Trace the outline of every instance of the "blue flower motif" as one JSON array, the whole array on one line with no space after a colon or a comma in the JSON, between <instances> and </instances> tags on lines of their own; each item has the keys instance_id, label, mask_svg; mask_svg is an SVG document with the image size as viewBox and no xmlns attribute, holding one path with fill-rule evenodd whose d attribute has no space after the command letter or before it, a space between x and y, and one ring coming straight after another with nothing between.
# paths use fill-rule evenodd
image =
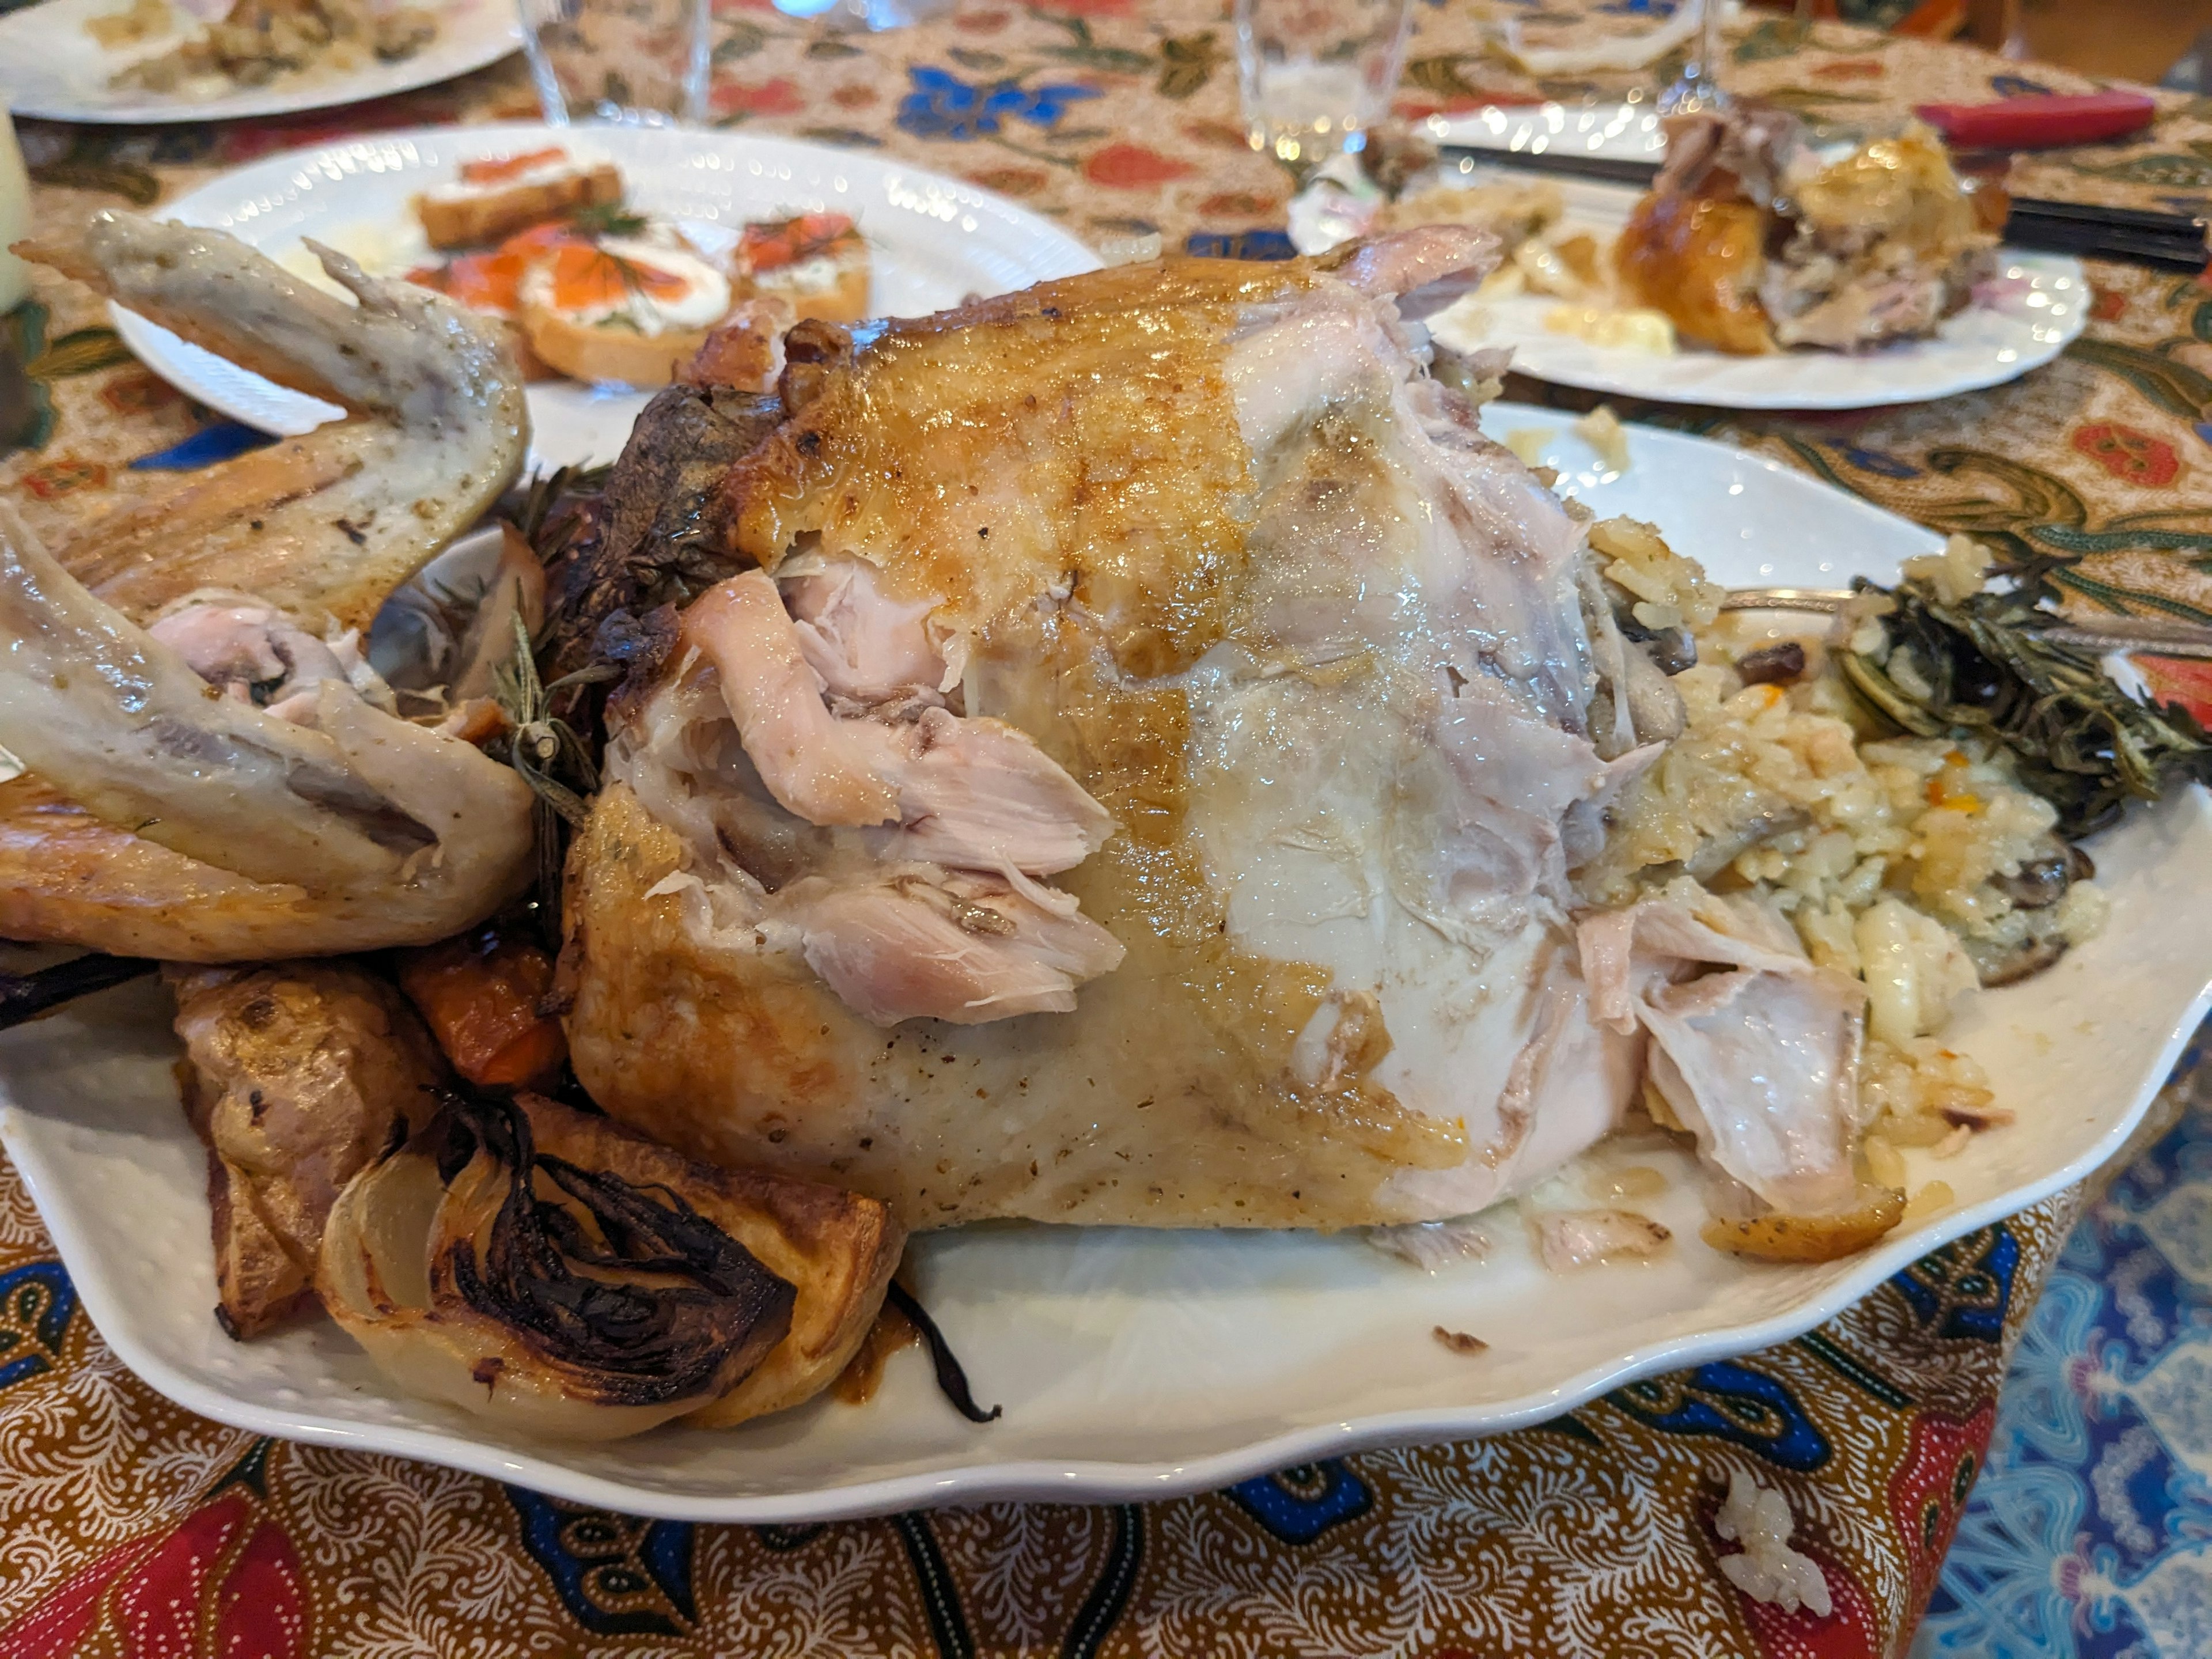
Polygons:
<instances>
[{"instance_id":1,"label":"blue flower motif","mask_svg":"<svg viewBox=\"0 0 2212 1659\"><path fill-rule=\"evenodd\" d=\"M1191 257L1253 261L1286 260L1297 257L1297 250L1285 233L1268 229L1259 229L1230 234L1209 232L1194 232L1186 239L1185 252Z\"/></svg>"},{"instance_id":2,"label":"blue flower motif","mask_svg":"<svg viewBox=\"0 0 2212 1659\"><path fill-rule=\"evenodd\" d=\"M1027 89L1011 79L985 86L970 85L939 69L924 66L908 70L914 89L902 100L896 121L900 128L917 136L965 141L999 132L1005 118L1017 118L1042 129L1057 124L1070 103L1102 95L1097 88L1074 84L1050 84Z\"/></svg>"},{"instance_id":3,"label":"blue flower motif","mask_svg":"<svg viewBox=\"0 0 2212 1659\"><path fill-rule=\"evenodd\" d=\"M1828 447L1854 467L1897 480L1921 477L1921 470L1887 453L1844 443L1831 443Z\"/></svg>"}]
</instances>

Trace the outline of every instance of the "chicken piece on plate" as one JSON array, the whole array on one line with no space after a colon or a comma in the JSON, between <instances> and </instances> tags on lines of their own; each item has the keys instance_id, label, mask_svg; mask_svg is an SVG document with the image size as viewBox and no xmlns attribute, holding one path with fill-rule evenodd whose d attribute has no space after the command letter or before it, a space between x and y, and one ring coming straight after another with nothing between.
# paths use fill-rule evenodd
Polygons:
<instances>
[{"instance_id":1,"label":"chicken piece on plate","mask_svg":"<svg viewBox=\"0 0 2212 1659\"><path fill-rule=\"evenodd\" d=\"M1098 272L884 328L857 347L810 350L787 417L729 470L716 521L733 553L757 562L696 603L611 708L606 787L571 854L562 980L577 1073L611 1114L702 1158L832 1179L884 1200L914 1226L1012 1215L1068 1222L1329 1227L1460 1216L1527 1184L1611 1128L1636 1089L1642 1040L1594 1020L1577 957L1566 872L1606 799L1653 751L1598 753L1588 726L1596 678L1578 597L1579 530L1524 465L1480 434L1468 402L1429 376L1419 318L1480 276L1495 256L1488 236L1443 227L1279 265L1203 260Z\"/></svg>"},{"instance_id":2,"label":"chicken piece on plate","mask_svg":"<svg viewBox=\"0 0 2212 1659\"><path fill-rule=\"evenodd\" d=\"M388 596L493 502L520 469L528 434L520 376L494 336L456 306L407 284L377 283L334 253L324 264L358 301L350 305L304 283L223 234L102 211L70 240L21 249L248 368L347 406L354 416L204 471L176 495L88 525L51 556L12 510L0 514L0 700L14 752L31 770L0 787L0 935L185 961L262 960L432 941L482 918L515 895L532 875L532 803L520 779L466 744L397 719L391 693L363 659L358 637Z\"/></svg>"},{"instance_id":3,"label":"chicken piece on plate","mask_svg":"<svg viewBox=\"0 0 2212 1659\"><path fill-rule=\"evenodd\" d=\"M3 503L0 509L0 723L30 774L0 787L0 935L185 961L256 960L434 941L481 919L520 892L533 872L532 796L514 773L465 742L397 718L369 698L381 689L346 640L319 642L282 613L229 594L193 601L142 629L70 576Z\"/></svg>"},{"instance_id":4,"label":"chicken piece on plate","mask_svg":"<svg viewBox=\"0 0 2212 1659\"><path fill-rule=\"evenodd\" d=\"M71 240L22 243L17 248L195 343L287 386L343 405L353 416L197 472L178 492L84 524L56 553L70 573L132 619L143 622L193 590L216 586L248 592L319 627L325 616L364 629L387 595L485 512L519 473L530 434L520 372L493 324L415 284L370 279L346 257L319 249L325 270L356 297L353 305L289 273L227 234L103 210Z\"/></svg>"},{"instance_id":5,"label":"chicken piece on plate","mask_svg":"<svg viewBox=\"0 0 2212 1659\"><path fill-rule=\"evenodd\" d=\"M1686 342L1741 356L1802 345L1850 351L1929 334L1966 301L1996 239L1983 229L1938 137L1917 123L1831 160L1819 154L1793 116L1771 108L1680 115L1668 122L1668 161L1615 244L1615 263L1626 299L1668 314Z\"/></svg>"},{"instance_id":6,"label":"chicken piece on plate","mask_svg":"<svg viewBox=\"0 0 2212 1659\"><path fill-rule=\"evenodd\" d=\"M1861 1107L1856 1082L1867 989L1858 980L1809 962L1789 923L1751 899L1706 897L1692 908L1674 898L1646 899L1628 908L1586 918L1580 927L1581 955L1598 1018L1624 1036L1641 1029L1650 1036L1650 1081L1676 1123L1695 1134L1702 1157L1773 1210L1799 1216L1849 1210L1861 1197L1853 1160Z\"/></svg>"},{"instance_id":7,"label":"chicken piece on plate","mask_svg":"<svg viewBox=\"0 0 2212 1659\"><path fill-rule=\"evenodd\" d=\"M221 1321L232 1336L250 1336L279 1323L308 1301L325 1221L350 1178L422 1127L435 1112L443 1069L428 1035L393 987L348 963L294 963L253 969L171 969L168 976L178 1002L176 1030L187 1048L187 1114L207 1146Z\"/></svg>"}]
</instances>

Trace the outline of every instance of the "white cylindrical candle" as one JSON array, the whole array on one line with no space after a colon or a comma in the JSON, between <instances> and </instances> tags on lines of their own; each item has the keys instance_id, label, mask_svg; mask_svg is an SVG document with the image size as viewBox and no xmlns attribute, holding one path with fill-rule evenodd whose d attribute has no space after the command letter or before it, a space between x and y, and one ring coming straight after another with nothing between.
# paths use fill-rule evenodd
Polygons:
<instances>
[{"instance_id":1,"label":"white cylindrical candle","mask_svg":"<svg viewBox=\"0 0 2212 1659\"><path fill-rule=\"evenodd\" d=\"M28 267L20 258L6 251L10 244L30 234L31 214L28 177L9 113L0 106L0 313L12 309L27 296L29 287Z\"/></svg>"}]
</instances>

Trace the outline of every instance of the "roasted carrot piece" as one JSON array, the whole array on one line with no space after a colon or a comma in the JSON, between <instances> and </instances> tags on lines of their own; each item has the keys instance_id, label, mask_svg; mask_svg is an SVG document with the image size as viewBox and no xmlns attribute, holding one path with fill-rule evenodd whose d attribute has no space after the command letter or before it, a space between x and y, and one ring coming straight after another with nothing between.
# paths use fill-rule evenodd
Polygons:
<instances>
[{"instance_id":1,"label":"roasted carrot piece","mask_svg":"<svg viewBox=\"0 0 2212 1659\"><path fill-rule=\"evenodd\" d=\"M553 983L554 963L538 946L484 927L434 945L399 953L398 979L454 1067L467 1080L480 1086L517 1087L547 1079L567 1059L566 1038L557 1018L539 1011Z\"/></svg>"}]
</instances>

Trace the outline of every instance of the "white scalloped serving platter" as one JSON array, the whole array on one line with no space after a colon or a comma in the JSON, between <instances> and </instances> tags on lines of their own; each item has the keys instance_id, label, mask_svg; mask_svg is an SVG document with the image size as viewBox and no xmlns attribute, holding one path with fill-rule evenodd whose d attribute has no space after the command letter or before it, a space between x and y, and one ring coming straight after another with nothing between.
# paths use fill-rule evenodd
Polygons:
<instances>
[{"instance_id":1,"label":"white scalloped serving platter","mask_svg":"<svg viewBox=\"0 0 2212 1659\"><path fill-rule=\"evenodd\" d=\"M1970 998L1948 1035L1984 1064L2018 1121L1942 1163L1913 1154L1913 1184L1941 1176L1957 1201L1856 1258L1814 1266L1762 1266L1713 1252L1699 1243L1698 1181L1671 1146L1613 1146L1559 1179L1561 1197L1595 1202L1608 1167L1645 1164L1668 1175L1668 1189L1646 1206L1675 1234L1662 1256L1555 1276L1537 1265L1513 1209L1492 1213L1490 1259L1425 1274L1350 1237L993 1225L921 1238L913 1250L919 1289L1001 1420L971 1425L940 1399L918 1351L895 1355L876 1400L860 1407L825 1400L730 1432L666 1429L624 1443L582 1449L531 1442L459 1412L403 1396L327 1322L240 1345L217 1329L202 1154L179 1111L164 994L140 983L0 1037L0 1140L23 1173L94 1322L126 1365L179 1404L242 1429L447 1463L571 1499L648 1516L759 1522L830 1518L943 1502L1016 1498L1097 1502L1167 1497L1372 1445L1483 1435L1545 1419L1639 1376L1771 1346L1830 1317L1926 1250L2079 1180L2120 1148L2204 1011L2212 975L2212 812L2194 792L2100 836L2092 848L2113 908L2107 931L2032 981ZM1559 433L1547 452L1567 489L1600 510L1650 519L1726 583L1834 586L1855 572L1885 577L1936 537L1771 460L1665 431L1632 428L1630 469L1611 473L1579 440ZM1557 412L1501 405L1487 412L1493 432L1562 426ZM1437 1324L1486 1339L1487 1352L1462 1357L1432 1340Z\"/></svg>"},{"instance_id":2,"label":"white scalloped serving platter","mask_svg":"<svg viewBox=\"0 0 2212 1659\"><path fill-rule=\"evenodd\" d=\"M1539 379L1601 392L1662 401L1751 410L1841 410L1920 402L2005 383L2052 360L2084 330L2091 295L2082 264L2071 257L2001 248L1996 277L1931 337L1856 354L1805 349L1747 357L1687 348L1668 356L1601 347L1544 325L1560 301L1532 295L1464 305L1437 321L1440 337L1456 345L1511 346L1516 369ZM1429 135L1440 143L1468 149L1656 162L1664 160L1665 141L1659 118L1647 101L1501 107L1428 120ZM1583 229L1608 246L1625 223L1640 192L1626 185L1555 177L1567 204L1563 234ZM1530 182L1544 175L1468 158L1458 174L1462 182Z\"/></svg>"},{"instance_id":3,"label":"white scalloped serving platter","mask_svg":"<svg viewBox=\"0 0 2212 1659\"><path fill-rule=\"evenodd\" d=\"M127 0L46 0L0 18L0 100L16 114L84 123L179 123L283 115L352 103L430 85L480 69L521 48L521 33L514 0L440 0L438 35L414 55L394 64L369 62L351 71L305 70L260 87L240 87L212 97L113 87L110 82L117 72L138 59L172 53L191 24L187 19L173 33L120 51L108 51L86 31L88 20L128 10Z\"/></svg>"}]
</instances>

